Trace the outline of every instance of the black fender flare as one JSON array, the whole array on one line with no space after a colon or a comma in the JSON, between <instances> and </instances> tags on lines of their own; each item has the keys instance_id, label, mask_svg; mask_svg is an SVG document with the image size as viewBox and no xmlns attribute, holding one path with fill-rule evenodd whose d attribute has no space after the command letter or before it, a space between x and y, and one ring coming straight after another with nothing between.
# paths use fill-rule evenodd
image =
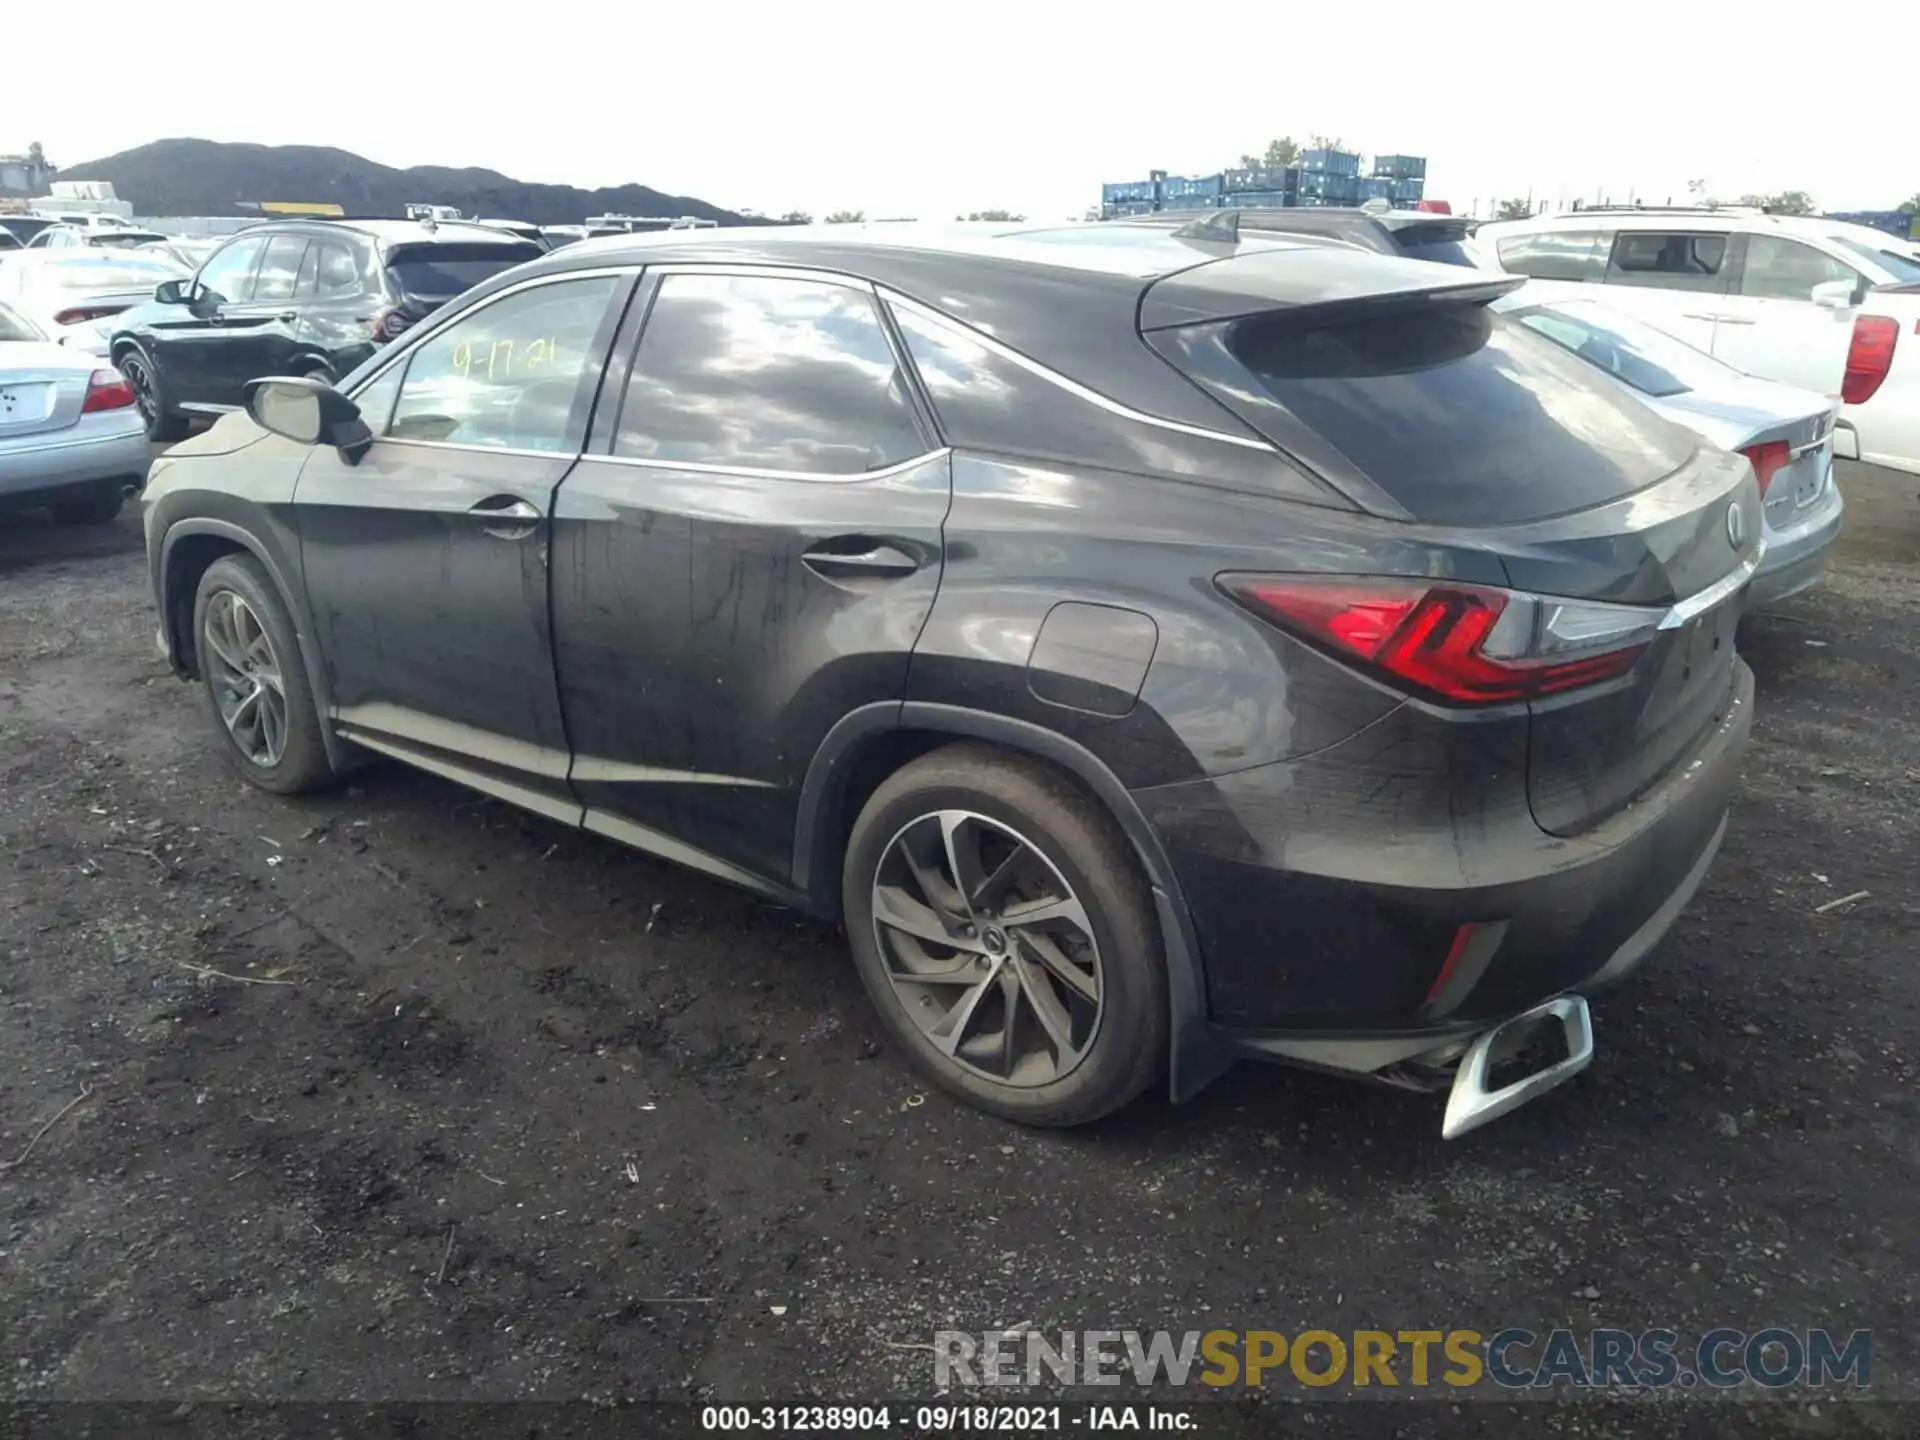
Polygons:
<instances>
[{"instance_id":1,"label":"black fender flare","mask_svg":"<svg viewBox=\"0 0 1920 1440\"><path fill-rule=\"evenodd\" d=\"M314 699L326 753L335 770L343 772L354 764L354 757L345 742L334 732L330 689L313 635L311 620L299 590L292 585L283 570L251 532L233 522L213 517L191 516L169 526L161 543L160 563L156 580L162 625L165 631L169 662L185 678L182 637L174 631L174 597L169 591L174 546L181 540L198 536L212 536L231 541L263 567L294 623L302 661Z\"/></svg>"},{"instance_id":2,"label":"black fender flare","mask_svg":"<svg viewBox=\"0 0 1920 1440\"><path fill-rule=\"evenodd\" d=\"M986 741L1048 761L1073 774L1106 806L1131 844L1148 878L1166 957L1169 1013L1169 1096L1175 1103L1192 1097L1228 1068L1234 1056L1214 1038L1207 1016L1205 979L1197 936L1175 871L1158 836L1127 789L1100 758L1076 742L1039 725L991 713L929 702L881 702L859 707L838 721L824 738L809 765L798 802L792 873L792 886L831 913L837 911L838 875L822 874L818 857L832 853L836 790L861 746L889 731L912 730Z\"/></svg>"}]
</instances>

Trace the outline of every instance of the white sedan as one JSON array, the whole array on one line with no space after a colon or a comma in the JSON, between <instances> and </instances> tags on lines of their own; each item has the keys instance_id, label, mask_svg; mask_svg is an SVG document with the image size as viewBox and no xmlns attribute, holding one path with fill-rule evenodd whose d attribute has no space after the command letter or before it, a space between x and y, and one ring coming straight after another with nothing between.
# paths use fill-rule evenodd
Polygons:
<instances>
[{"instance_id":1,"label":"white sedan","mask_svg":"<svg viewBox=\"0 0 1920 1440\"><path fill-rule=\"evenodd\" d=\"M120 512L126 493L142 484L150 452L133 393L119 373L86 351L52 342L30 319L0 303L0 510L45 504L60 523L106 524Z\"/></svg>"},{"instance_id":2,"label":"white sedan","mask_svg":"<svg viewBox=\"0 0 1920 1440\"><path fill-rule=\"evenodd\" d=\"M190 272L174 258L160 251L87 249L9 251L0 266L0 302L31 321L51 341L97 357L107 355L108 335L101 322L149 299L163 281L185 278Z\"/></svg>"}]
</instances>

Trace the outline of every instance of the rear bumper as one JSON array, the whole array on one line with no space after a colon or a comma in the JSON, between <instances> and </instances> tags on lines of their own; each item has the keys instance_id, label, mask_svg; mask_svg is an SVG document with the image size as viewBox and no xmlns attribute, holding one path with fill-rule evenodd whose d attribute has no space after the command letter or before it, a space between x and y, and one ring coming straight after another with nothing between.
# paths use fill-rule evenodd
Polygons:
<instances>
[{"instance_id":1,"label":"rear bumper","mask_svg":"<svg viewBox=\"0 0 1920 1440\"><path fill-rule=\"evenodd\" d=\"M1727 710L1682 765L1654 790L1585 835L1566 840L1541 832L1524 809L1490 800L1479 814L1457 810L1423 840L1406 830L1426 822L1392 803L1393 774L1374 774L1374 809L1332 813L1326 795L1355 787L1309 774L1337 763L1348 742L1315 755L1216 779L1135 793L1164 840L1192 913L1208 988L1208 1042L1234 1056L1256 1056L1348 1072L1373 1073L1467 1037L1560 995L1599 988L1623 978L1656 946L1703 881L1719 846L1752 719L1752 673L1740 662ZM1287 869L1289 854L1313 858L1335 851L1301 837L1329 825L1343 829L1336 852L1349 857L1344 875ZM1362 821L1376 828L1371 840L1358 832Z\"/></svg>"},{"instance_id":2,"label":"rear bumper","mask_svg":"<svg viewBox=\"0 0 1920 1440\"><path fill-rule=\"evenodd\" d=\"M0 446L0 497L16 499L117 480L137 485L148 469L149 446L136 414L129 429L79 439L48 437L46 443L34 444L44 437L29 437Z\"/></svg>"},{"instance_id":3,"label":"rear bumper","mask_svg":"<svg viewBox=\"0 0 1920 1440\"><path fill-rule=\"evenodd\" d=\"M1774 605L1815 585L1825 572L1831 548L1839 535L1845 506L1837 485L1830 480L1825 493L1809 511L1782 528L1768 528L1766 553L1749 587L1748 609Z\"/></svg>"}]
</instances>

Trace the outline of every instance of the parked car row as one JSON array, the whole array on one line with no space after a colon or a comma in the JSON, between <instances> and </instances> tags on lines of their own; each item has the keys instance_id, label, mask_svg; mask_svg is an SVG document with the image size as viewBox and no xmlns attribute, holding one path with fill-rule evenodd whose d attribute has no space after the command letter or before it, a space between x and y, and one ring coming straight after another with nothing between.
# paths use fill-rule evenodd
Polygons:
<instances>
[{"instance_id":1,"label":"parked car row","mask_svg":"<svg viewBox=\"0 0 1920 1440\"><path fill-rule=\"evenodd\" d=\"M1839 456L1920 474L1920 264L1908 242L1866 227L1821 218L1698 209L1678 211L1583 212L1484 225L1471 242L1479 262L1508 273L1589 286L1611 307L1625 311L1746 373L1834 396L1843 402L1834 438Z\"/></svg>"},{"instance_id":2,"label":"parked car row","mask_svg":"<svg viewBox=\"0 0 1920 1440\"><path fill-rule=\"evenodd\" d=\"M1158 1082L1185 1097L1238 1057L1278 1059L1449 1093L1444 1133L1465 1132L1580 1071L1594 1053L1585 996L1638 966L1700 885L1721 841L1754 693L1733 642L1776 500L1802 498L1802 476L1777 466L1765 498L1756 471L1782 442L1826 481L1822 401L1777 433L1761 418L1711 444L1666 417L1720 402L1722 381L1560 296L1514 305L1522 280L1254 228L1225 240L1124 223L986 234L816 228L624 238L564 249L485 279L340 375L254 379L247 405L156 461L143 502L162 644L243 775L277 793L329 784L369 753L389 756L841 921L883 1022L930 1079L998 1116L1045 1125L1092 1120Z\"/></svg>"}]
</instances>

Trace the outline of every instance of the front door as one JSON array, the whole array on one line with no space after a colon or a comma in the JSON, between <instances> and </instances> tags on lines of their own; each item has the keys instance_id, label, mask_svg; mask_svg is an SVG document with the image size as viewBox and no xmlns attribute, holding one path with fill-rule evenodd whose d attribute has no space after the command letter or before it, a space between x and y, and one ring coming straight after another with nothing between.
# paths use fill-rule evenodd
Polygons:
<instances>
[{"instance_id":1,"label":"front door","mask_svg":"<svg viewBox=\"0 0 1920 1440\"><path fill-rule=\"evenodd\" d=\"M574 752L572 778L590 828L738 879L789 880L799 790L822 738L850 710L903 697L909 658L938 588L950 487L949 461L920 412L869 285L815 274L736 274L688 268L657 275L631 311L648 315L634 353L627 326L596 421L595 444L562 485L554 508L554 629L562 702Z\"/></svg>"},{"instance_id":2,"label":"front door","mask_svg":"<svg viewBox=\"0 0 1920 1440\"><path fill-rule=\"evenodd\" d=\"M153 326L153 358L174 404L192 405L239 403L219 398L224 392L222 377L227 365L220 352L226 338L219 317L228 306L243 305L252 300L254 276L269 242L265 236L232 240L211 256L196 275L184 304L169 307Z\"/></svg>"},{"instance_id":3,"label":"front door","mask_svg":"<svg viewBox=\"0 0 1920 1440\"><path fill-rule=\"evenodd\" d=\"M284 375L295 372L295 288L310 241L298 233L270 236L246 300L222 303L211 317L207 344L208 365L206 403L237 406L244 403L246 382L263 376Z\"/></svg>"},{"instance_id":4,"label":"front door","mask_svg":"<svg viewBox=\"0 0 1920 1440\"><path fill-rule=\"evenodd\" d=\"M301 473L295 496L309 606L327 670L335 723L347 737L572 821L580 815L567 790L568 748L555 680L548 602L549 518L554 491L578 457L598 381L631 277L605 273L540 281L483 303L422 340L355 393L377 440L356 465L331 448L317 448Z\"/></svg>"},{"instance_id":5,"label":"front door","mask_svg":"<svg viewBox=\"0 0 1920 1440\"><path fill-rule=\"evenodd\" d=\"M1721 300L1712 354L1724 363L1750 374L1835 397L1841 394L1858 306L1816 304L1812 295L1817 287L1844 287L1849 296L1864 283L1861 274L1842 261L1799 241L1768 234L1747 235L1735 292Z\"/></svg>"},{"instance_id":6,"label":"front door","mask_svg":"<svg viewBox=\"0 0 1920 1440\"><path fill-rule=\"evenodd\" d=\"M1664 231L1629 229L1616 232L1605 266L1603 302L1631 314L1702 351L1712 353L1720 303L1728 293L1731 277L1731 235L1727 232Z\"/></svg>"}]
</instances>

